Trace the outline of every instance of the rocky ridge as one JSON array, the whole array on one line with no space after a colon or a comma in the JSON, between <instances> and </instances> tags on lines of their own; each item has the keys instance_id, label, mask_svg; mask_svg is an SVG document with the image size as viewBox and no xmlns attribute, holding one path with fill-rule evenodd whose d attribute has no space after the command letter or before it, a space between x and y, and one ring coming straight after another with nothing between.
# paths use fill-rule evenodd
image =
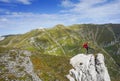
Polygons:
<instances>
[{"instance_id":1,"label":"rocky ridge","mask_svg":"<svg viewBox=\"0 0 120 81\"><path fill-rule=\"evenodd\" d=\"M99 53L95 56L92 54L87 55L83 54L79 54L75 56L70 59L70 63L73 67L73 69L69 70L69 75L68 73L67 78L71 81L111 81L108 73L107 67L106 67L104 62L104 58L103 54Z\"/></svg>"}]
</instances>

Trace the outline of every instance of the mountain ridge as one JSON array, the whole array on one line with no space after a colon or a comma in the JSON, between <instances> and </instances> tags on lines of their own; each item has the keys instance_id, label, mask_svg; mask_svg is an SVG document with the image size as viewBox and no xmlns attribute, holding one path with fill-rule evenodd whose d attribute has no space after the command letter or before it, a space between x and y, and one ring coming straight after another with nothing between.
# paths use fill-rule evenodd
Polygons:
<instances>
[{"instance_id":1,"label":"mountain ridge","mask_svg":"<svg viewBox=\"0 0 120 81\"><path fill-rule=\"evenodd\" d=\"M89 53L91 53L95 54L99 52L100 52L105 55L105 60L106 66L107 66L110 73L111 79L113 81L119 81L120 79L118 76L120 75L120 71L119 67L120 61L119 62L120 56L119 50L120 48L120 32L119 34L120 28L120 24L100 24L102 25L94 24L77 24L69 26L66 26L59 24L52 28L36 29L21 35L10 36L6 37L3 41L0 41L1 52L5 52L1 49L4 49L5 48L6 50L11 49L18 49L31 51L33 54L33 58L35 54L33 53L37 53L37 55L41 57L41 55L50 55L50 57L46 57L50 59L52 58L52 55L60 58L62 58L58 56L66 57L70 57L74 56L79 53L85 53L86 51L86 50L82 48L83 43L85 42L89 42L89 47L92 49L89 49ZM34 65L35 66L38 64L34 62L33 66ZM39 58L36 58L35 56L35 58L39 60ZM42 77L45 79L45 76ZM63 75L65 75L64 72ZM65 57L64 60L66 59ZM45 68L44 64L43 65ZM53 66L48 66L51 67ZM57 76L60 77L62 76ZM34 61L33 59L32 61ZM61 62L60 60L59 62ZM46 69L45 71L47 71ZM53 72L52 74L54 74ZM47 75L49 75L48 73ZM58 60L57 61L58 63ZM68 65L68 62L67 63ZM68 72L68 69L67 70Z\"/></svg>"}]
</instances>

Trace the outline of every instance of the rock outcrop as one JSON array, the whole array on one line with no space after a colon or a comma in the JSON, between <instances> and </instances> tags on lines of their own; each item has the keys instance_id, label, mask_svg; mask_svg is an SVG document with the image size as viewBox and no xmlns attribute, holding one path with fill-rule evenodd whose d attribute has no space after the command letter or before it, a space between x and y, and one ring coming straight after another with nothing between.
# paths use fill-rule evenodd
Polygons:
<instances>
[{"instance_id":1,"label":"rock outcrop","mask_svg":"<svg viewBox=\"0 0 120 81\"><path fill-rule=\"evenodd\" d=\"M11 50L7 53L3 54L1 54L0 59L0 64L2 67L0 69L0 73L3 73L3 75L0 75L0 77L2 80L9 81L42 81L37 75L34 71L33 65L30 59L31 53L31 52L24 50Z\"/></svg>"},{"instance_id":2,"label":"rock outcrop","mask_svg":"<svg viewBox=\"0 0 120 81\"><path fill-rule=\"evenodd\" d=\"M104 62L104 58L103 54L99 54L101 53L98 54L95 56L92 54L87 55L83 54L79 54L70 59L70 63L73 67L74 68L70 70L68 76L67 74L67 78L71 81L111 81L106 67Z\"/></svg>"}]
</instances>

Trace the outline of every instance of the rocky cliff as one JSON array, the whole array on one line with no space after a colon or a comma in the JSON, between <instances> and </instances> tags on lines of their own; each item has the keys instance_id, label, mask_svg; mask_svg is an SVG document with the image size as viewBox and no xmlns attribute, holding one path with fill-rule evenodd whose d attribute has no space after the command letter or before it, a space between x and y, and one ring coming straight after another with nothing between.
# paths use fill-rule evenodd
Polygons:
<instances>
[{"instance_id":1,"label":"rocky cliff","mask_svg":"<svg viewBox=\"0 0 120 81\"><path fill-rule=\"evenodd\" d=\"M104 62L104 58L103 54L99 54L101 53L98 54L95 56L92 54L87 55L83 54L79 54L70 59L70 63L73 67L74 68L70 70L68 76L67 74L67 78L71 81L111 81L109 76L108 71L106 67Z\"/></svg>"}]
</instances>

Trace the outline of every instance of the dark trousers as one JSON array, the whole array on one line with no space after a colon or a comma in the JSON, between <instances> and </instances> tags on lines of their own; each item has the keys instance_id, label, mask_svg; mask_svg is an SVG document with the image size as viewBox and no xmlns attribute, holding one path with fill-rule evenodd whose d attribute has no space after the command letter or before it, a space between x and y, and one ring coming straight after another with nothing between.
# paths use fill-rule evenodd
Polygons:
<instances>
[{"instance_id":1,"label":"dark trousers","mask_svg":"<svg viewBox=\"0 0 120 81\"><path fill-rule=\"evenodd\" d=\"M88 46L86 49L86 50L88 54Z\"/></svg>"}]
</instances>

